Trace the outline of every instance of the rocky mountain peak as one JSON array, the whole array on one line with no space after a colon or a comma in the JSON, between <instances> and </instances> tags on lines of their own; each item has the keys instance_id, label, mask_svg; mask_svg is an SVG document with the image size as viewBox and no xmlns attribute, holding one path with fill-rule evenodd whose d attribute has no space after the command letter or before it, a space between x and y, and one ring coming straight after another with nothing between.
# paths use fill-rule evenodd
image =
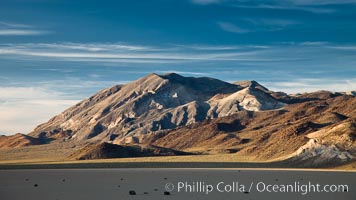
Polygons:
<instances>
[{"instance_id":1,"label":"rocky mountain peak","mask_svg":"<svg viewBox=\"0 0 356 200\"><path fill-rule=\"evenodd\" d=\"M145 134L169 130L181 126L219 117L232 115L242 110L249 110L254 111L276 109L284 105L267 93L268 89L254 81L246 81L239 84L231 84L217 79L206 77L185 77L175 73L171 73L160 75L153 73L128 84L115 86L101 91L89 98L68 109L48 122L37 127L30 135L36 137L57 139L62 136L66 138L79 140L112 141L119 144L128 142L128 140L140 143L140 138L144 138Z\"/></svg>"},{"instance_id":2,"label":"rocky mountain peak","mask_svg":"<svg viewBox=\"0 0 356 200\"><path fill-rule=\"evenodd\" d=\"M269 91L268 89L256 81L254 80L246 80L242 81L238 81L233 83L237 85L238 85L244 88L249 88L258 89L264 92L268 93Z\"/></svg>"}]
</instances>

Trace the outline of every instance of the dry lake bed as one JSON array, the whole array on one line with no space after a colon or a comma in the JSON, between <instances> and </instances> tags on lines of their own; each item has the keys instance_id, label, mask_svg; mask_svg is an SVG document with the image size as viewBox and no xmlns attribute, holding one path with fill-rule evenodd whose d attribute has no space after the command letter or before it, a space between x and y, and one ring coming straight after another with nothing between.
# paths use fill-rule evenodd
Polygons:
<instances>
[{"instance_id":1,"label":"dry lake bed","mask_svg":"<svg viewBox=\"0 0 356 200\"><path fill-rule=\"evenodd\" d=\"M305 200L356 200L356 172L334 171L301 170L257 169L162 169L157 168L135 169L109 169L18 169L0 170L0 200L7 200L92 200L142 199L232 199L255 200Z\"/></svg>"}]
</instances>

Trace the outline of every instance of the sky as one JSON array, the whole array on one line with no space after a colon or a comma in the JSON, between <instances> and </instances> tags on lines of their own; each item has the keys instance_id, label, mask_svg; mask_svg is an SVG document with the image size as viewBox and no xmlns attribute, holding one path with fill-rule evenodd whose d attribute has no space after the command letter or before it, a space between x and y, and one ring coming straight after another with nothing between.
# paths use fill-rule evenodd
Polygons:
<instances>
[{"instance_id":1,"label":"sky","mask_svg":"<svg viewBox=\"0 0 356 200\"><path fill-rule=\"evenodd\" d=\"M231 82L239 80L255 80L272 90L293 93L309 92L319 90L342 91L356 90L356 0L157 0L120 0L112 1L76 0L0 0L0 134L28 133L39 124L47 121L52 117L72 105L104 88L117 84L124 84L151 73L162 73L175 72L185 76L208 76Z\"/></svg>"}]
</instances>

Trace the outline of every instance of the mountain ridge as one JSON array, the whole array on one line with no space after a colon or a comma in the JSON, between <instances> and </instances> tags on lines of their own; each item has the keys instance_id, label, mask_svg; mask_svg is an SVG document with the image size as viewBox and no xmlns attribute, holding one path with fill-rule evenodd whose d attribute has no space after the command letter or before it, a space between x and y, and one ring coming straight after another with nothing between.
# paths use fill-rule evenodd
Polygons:
<instances>
[{"instance_id":1,"label":"mountain ridge","mask_svg":"<svg viewBox=\"0 0 356 200\"><path fill-rule=\"evenodd\" d=\"M129 84L114 86L108 89L104 90L72 107L53 118L50 121L39 126L32 132L28 135L36 137L51 137L62 130L76 132L79 139L90 139L98 136L102 132L106 132L99 137L99 141L105 138L104 134L124 137L127 135L144 134L151 131L156 131L174 128L183 125L221 116L225 116L242 109L250 109L255 110L264 109L268 109L281 106L273 97L256 90L245 90L244 93L237 93L243 90L241 86L221 81L216 79L204 77L200 78L184 77L174 73L161 75L150 74ZM257 99L246 98L255 96L256 91L269 98L269 102L274 101L275 105L264 108ZM223 98L210 100L217 95L230 95L234 94L240 97L241 105L234 101L234 98ZM85 124L89 126L79 127L74 124ZM248 104L254 104L252 108L245 106ZM135 125L131 126L132 121L136 121ZM81 117L78 123L78 113ZM90 115L90 119L86 117ZM111 120L115 117L115 121Z\"/></svg>"}]
</instances>

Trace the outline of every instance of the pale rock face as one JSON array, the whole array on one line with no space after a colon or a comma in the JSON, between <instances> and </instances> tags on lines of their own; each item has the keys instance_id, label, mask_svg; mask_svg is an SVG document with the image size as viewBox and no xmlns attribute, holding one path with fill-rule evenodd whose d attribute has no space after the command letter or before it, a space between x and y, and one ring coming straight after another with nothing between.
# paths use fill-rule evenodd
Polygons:
<instances>
[{"instance_id":1,"label":"pale rock face","mask_svg":"<svg viewBox=\"0 0 356 200\"><path fill-rule=\"evenodd\" d=\"M72 131L76 135L75 139L80 140L102 140L106 141L119 140L123 140L123 138L140 137L145 134L163 130L167 130L201 121L208 119L232 115L242 110L260 111L263 110L278 109L284 105L269 94L267 89L255 82L244 82L245 87L210 78L197 78L185 77L175 74L169 74L163 75L151 74L147 76L126 85L119 85L103 90L89 98L66 110L61 114L53 118L48 122L37 127L30 135L37 137L42 132L49 132L59 127ZM131 138L127 141L133 141Z\"/></svg>"},{"instance_id":2,"label":"pale rock face","mask_svg":"<svg viewBox=\"0 0 356 200\"><path fill-rule=\"evenodd\" d=\"M59 126L64 129L68 129L68 128L73 126L75 123L73 120L74 119L68 119L70 120L66 121Z\"/></svg>"},{"instance_id":3,"label":"pale rock face","mask_svg":"<svg viewBox=\"0 0 356 200\"><path fill-rule=\"evenodd\" d=\"M321 144L314 139L310 139L306 144L301 147L295 152L294 156L306 160L304 159L314 158L316 163L317 162L326 162L329 160L333 159L337 159L341 161L348 161L353 159L354 158L349 152L340 150L334 145L325 145Z\"/></svg>"},{"instance_id":4,"label":"pale rock face","mask_svg":"<svg viewBox=\"0 0 356 200\"><path fill-rule=\"evenodd\" d=\"M158 103L153 100L152 100L149 106L151 109L156 109L160 110L164 108L164 106L159 103Z\"/></svg>"},{"instance_id":5,"label":"pale rock face","mask_svg":"<svg viewBox=\"0 0 356 200\"><path fill-rule=\"evenodd\" d=\"M355 96L356 96L356 91L350 91L345 93L348 95Z\"/></svg>"},{"instance_id":6,"label":"pale rock face","mask_svg":"<svg viewBox=\"0 0 356 200\"><path fill-rule=\"evenodd\" d=\"M246 110L254 111L267 110L277 109L282 107L286 104L284 104L276 100L268 94L266 93L259 92L259 91L248 88L246 88L236 93L238 93L236 97L239 101L241 106Z\"/></svg>"},{"instance_id":7,"label":"pale rock face","mask_svg":"<svg viewBox=\"0 0 356 200\"><path fill-rule=\"evenodd\" d=\"M96 123L98 118L100 117L100 113L96 113L98 114L95 114L89 122L89 125L94 124Z\"/></svg>"},{"instance_id":8,"label":"pale rock face","mask_svg":"<svg viewBox=\"0 0 356 200\"><path fill-rule=\"evenodd\" d=\"M208 116L211 118L222 117L226 116L231 115L237 112L242 109L239 109L239 103L236 99L232 98L228 98L232 96L232 95L228 97L217 101L211 101L209 102L210 106L210 110L208 112Z\"/></svg>"},{"instance_id":9,"label":"pale rock face","mask_svg":"<svg viewBox=\"0 0 356 200\"><path fill-rule=\"evenodd\" d=\"M283 107L285 104L278 101L272 97L268 94L254 89L249 88L245 88L230 95L226 97L217 100L213 100L209 101L211 108L209 111L209 115L212 116L217 112L217 117L222 117L231 115L241 110L257 111L277 109Z\"/></svg>"},{"instance_id":10,"label":"pale rock face","mask_svg":"<svg viewBox=\"0 0 356 200\"><path fill-rule=\"evenodd\" d=\"M178 95L176 91L172 96L172 98L178 98Z\"/></svg>"},{"instance_id":11,"label":"pale rock face","mask_svg":"<svg viewBox=\"0 0 356 200\"><path fill-rule=\"evenodd\" d=\"M122 117L120 117L115 120L116 121L111 122L109 126L108 125L108 129L111 129L115 127L122 121Z\"/></svg>"}]
</instances>

